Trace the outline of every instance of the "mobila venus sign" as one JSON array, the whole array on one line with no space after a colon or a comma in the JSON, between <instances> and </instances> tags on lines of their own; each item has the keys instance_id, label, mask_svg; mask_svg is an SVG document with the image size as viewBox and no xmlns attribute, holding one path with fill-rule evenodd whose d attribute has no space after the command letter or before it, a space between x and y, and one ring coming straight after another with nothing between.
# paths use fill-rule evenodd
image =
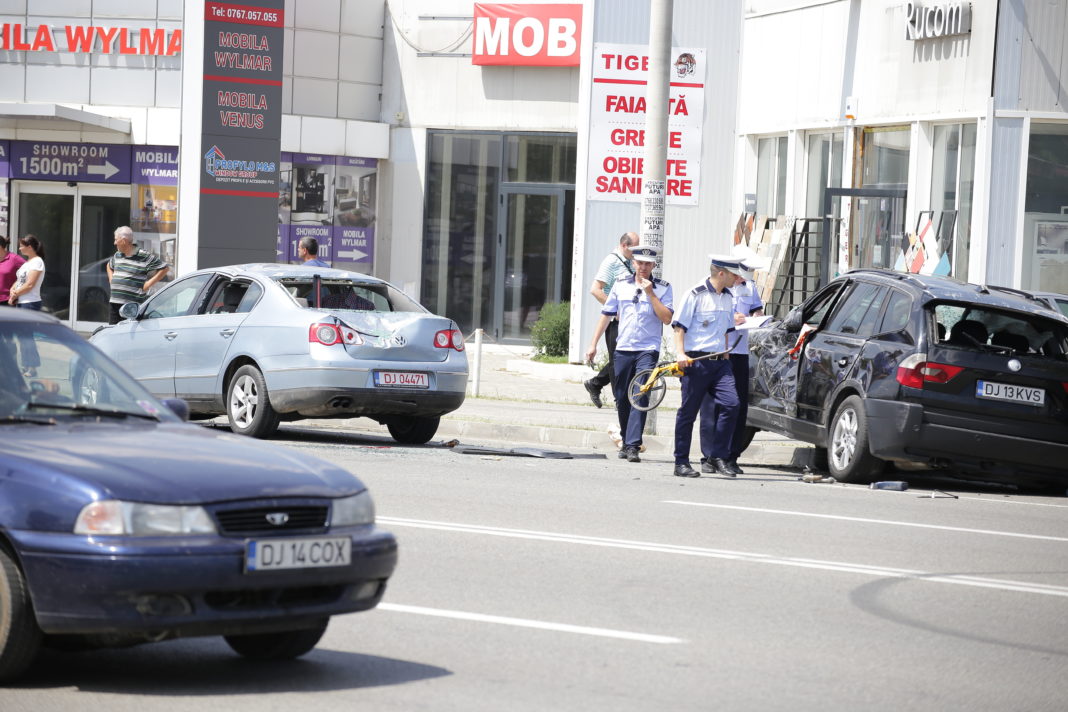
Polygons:
<instances>
[{"instance_id":1,"label":"mobila venus sign","mask_svg":"<svg viewBox=\"0 0 1068 712\"><path fill-rule=\"evenodd\" d=\"M105 54L175 56L182 52L182 29L148 28L133 29L90 25L66 25L54 27L48 24L26 25L19 23L2 23L0 27L0 50L39 52L87 54L95 52Z\"/></svg>"},{"instance_id":2,"label":"mobila venus sign","mask_svg":"<svg viewBox=\"0 0 1068 712\"><path fill-rule=\"evenodd\" d=\"M474 4L474 18L472 64L488 66L578 66L580 62L579 48L581 33L582 6L577 4Z\"/></svg>"}]
</instances>

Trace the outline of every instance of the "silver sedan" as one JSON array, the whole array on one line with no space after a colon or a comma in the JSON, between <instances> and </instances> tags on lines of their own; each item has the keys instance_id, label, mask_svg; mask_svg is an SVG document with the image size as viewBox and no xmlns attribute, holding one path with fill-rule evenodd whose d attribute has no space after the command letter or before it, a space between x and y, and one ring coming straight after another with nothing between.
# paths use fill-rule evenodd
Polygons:
<instances>
[{"instance_id":1,"label":"silver sedan","mask_svg":"<svg viewBox=\"0 0 1068 712\"><path fill-rule=\"evenodd\" d=\"M406 443L425 443L434 436L441 416L458 408L465 398L468 368L462 333L452 320L434 315L391 284L370 276L335 269L273 264L250 264L201 270L178 279L140 305L124 304L121 323L99 329L90 341L107 353L158 397L181 397L188 402L192 418L226 415L234 432L262 438L273 433L281 420L366 416L386 425L394 439Z\"/></svg>"}]
</instances>

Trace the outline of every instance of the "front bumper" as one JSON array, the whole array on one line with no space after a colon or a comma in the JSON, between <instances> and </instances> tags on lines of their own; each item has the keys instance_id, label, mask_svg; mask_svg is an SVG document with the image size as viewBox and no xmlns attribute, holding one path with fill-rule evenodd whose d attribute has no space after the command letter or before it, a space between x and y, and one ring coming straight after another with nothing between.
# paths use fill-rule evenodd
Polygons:
<instances>
[{"instance_id":1,"label":"front bumper","mask_svg":"<svg viewBox=\"0 0 1068 712\"><path fill-rule=\"evenodd\" d=\"M966 428L932 423L924 419L924 406L914 403L865 399L871 453L882 459L956 470L994 482L1061 485L1068 482L1068 472L1059 464L1068 461L1068 443L1038 440L1002 434L979 428Z\"/></svg>"},{"instance_id":2,"label":"front bumper","mask_svg":"<svg viewBox=\"0 0 1068 712\"><path fill-rule=\"evenodd\" d=\"M349 532L353 543L350 565L249 574L244 572L245 539L219 537L178 539L173 541L102 537L94 540L74 535L20 531L9 532L21 558L39 626L47 634L143 633L155 636L226 635L305 627L332 615L372 608L379 602L397 561L397 543L390 533L370 527L331 531L334 536Z\"/></svg>"}]
</instances>

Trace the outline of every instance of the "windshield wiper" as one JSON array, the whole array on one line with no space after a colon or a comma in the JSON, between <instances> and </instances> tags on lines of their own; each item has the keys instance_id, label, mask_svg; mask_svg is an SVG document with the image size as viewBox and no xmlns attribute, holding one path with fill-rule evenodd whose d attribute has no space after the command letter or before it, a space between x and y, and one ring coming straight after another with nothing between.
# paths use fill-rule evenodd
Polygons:
<instances>
[{"instance_id":1,"label":"windshield wiper","mask_svg":"<svg viewBox=\"0 0 1068 712\"><path fill-rule=\"evenodd\" d=\"M19 424L28 423L40 425L56 425L55 418L38 418L14 415L8 415L6 416L0 416L0 425L13 424Z\"/></svg>"},{"instance_id":2,"label":"windshield wiper","mask_svg":"<svg viewBox=\"0 0 1068 712\"><path fill-rule=\"evenodd\" d=\"M135 412L113 409L106 409L80 404L73 405L44 403L32 401L24 406L28 409L37 409L46 410L50 409L74 412L81 414L118 418L134 417L156 421L160 421L157 416L141 412Z\"/></svg>"}]
</instances>

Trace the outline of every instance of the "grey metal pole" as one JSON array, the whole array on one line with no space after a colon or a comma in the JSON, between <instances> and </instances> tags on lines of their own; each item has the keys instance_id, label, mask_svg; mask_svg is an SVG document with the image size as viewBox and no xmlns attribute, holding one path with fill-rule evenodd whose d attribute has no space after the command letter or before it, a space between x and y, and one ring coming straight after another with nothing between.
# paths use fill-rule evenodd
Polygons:
<instances>
[{"instance_id":1,"label":"grey metal pole","mask_svg":"<svg viewBox=\"0 0 1068 712\"><path fill-rule=\"evenodd\" d=\"M660 258L654 271L654 276L661 277L664 254L664 239L668 126L673 0L651 0L650 7L649 54L649 68L646 84L646 120L644 146L643 184L640 220L640 243L658 247ZM646 432L652 435L657 433L656 408L647 417Z\"/></svg>"}]
</instances>

